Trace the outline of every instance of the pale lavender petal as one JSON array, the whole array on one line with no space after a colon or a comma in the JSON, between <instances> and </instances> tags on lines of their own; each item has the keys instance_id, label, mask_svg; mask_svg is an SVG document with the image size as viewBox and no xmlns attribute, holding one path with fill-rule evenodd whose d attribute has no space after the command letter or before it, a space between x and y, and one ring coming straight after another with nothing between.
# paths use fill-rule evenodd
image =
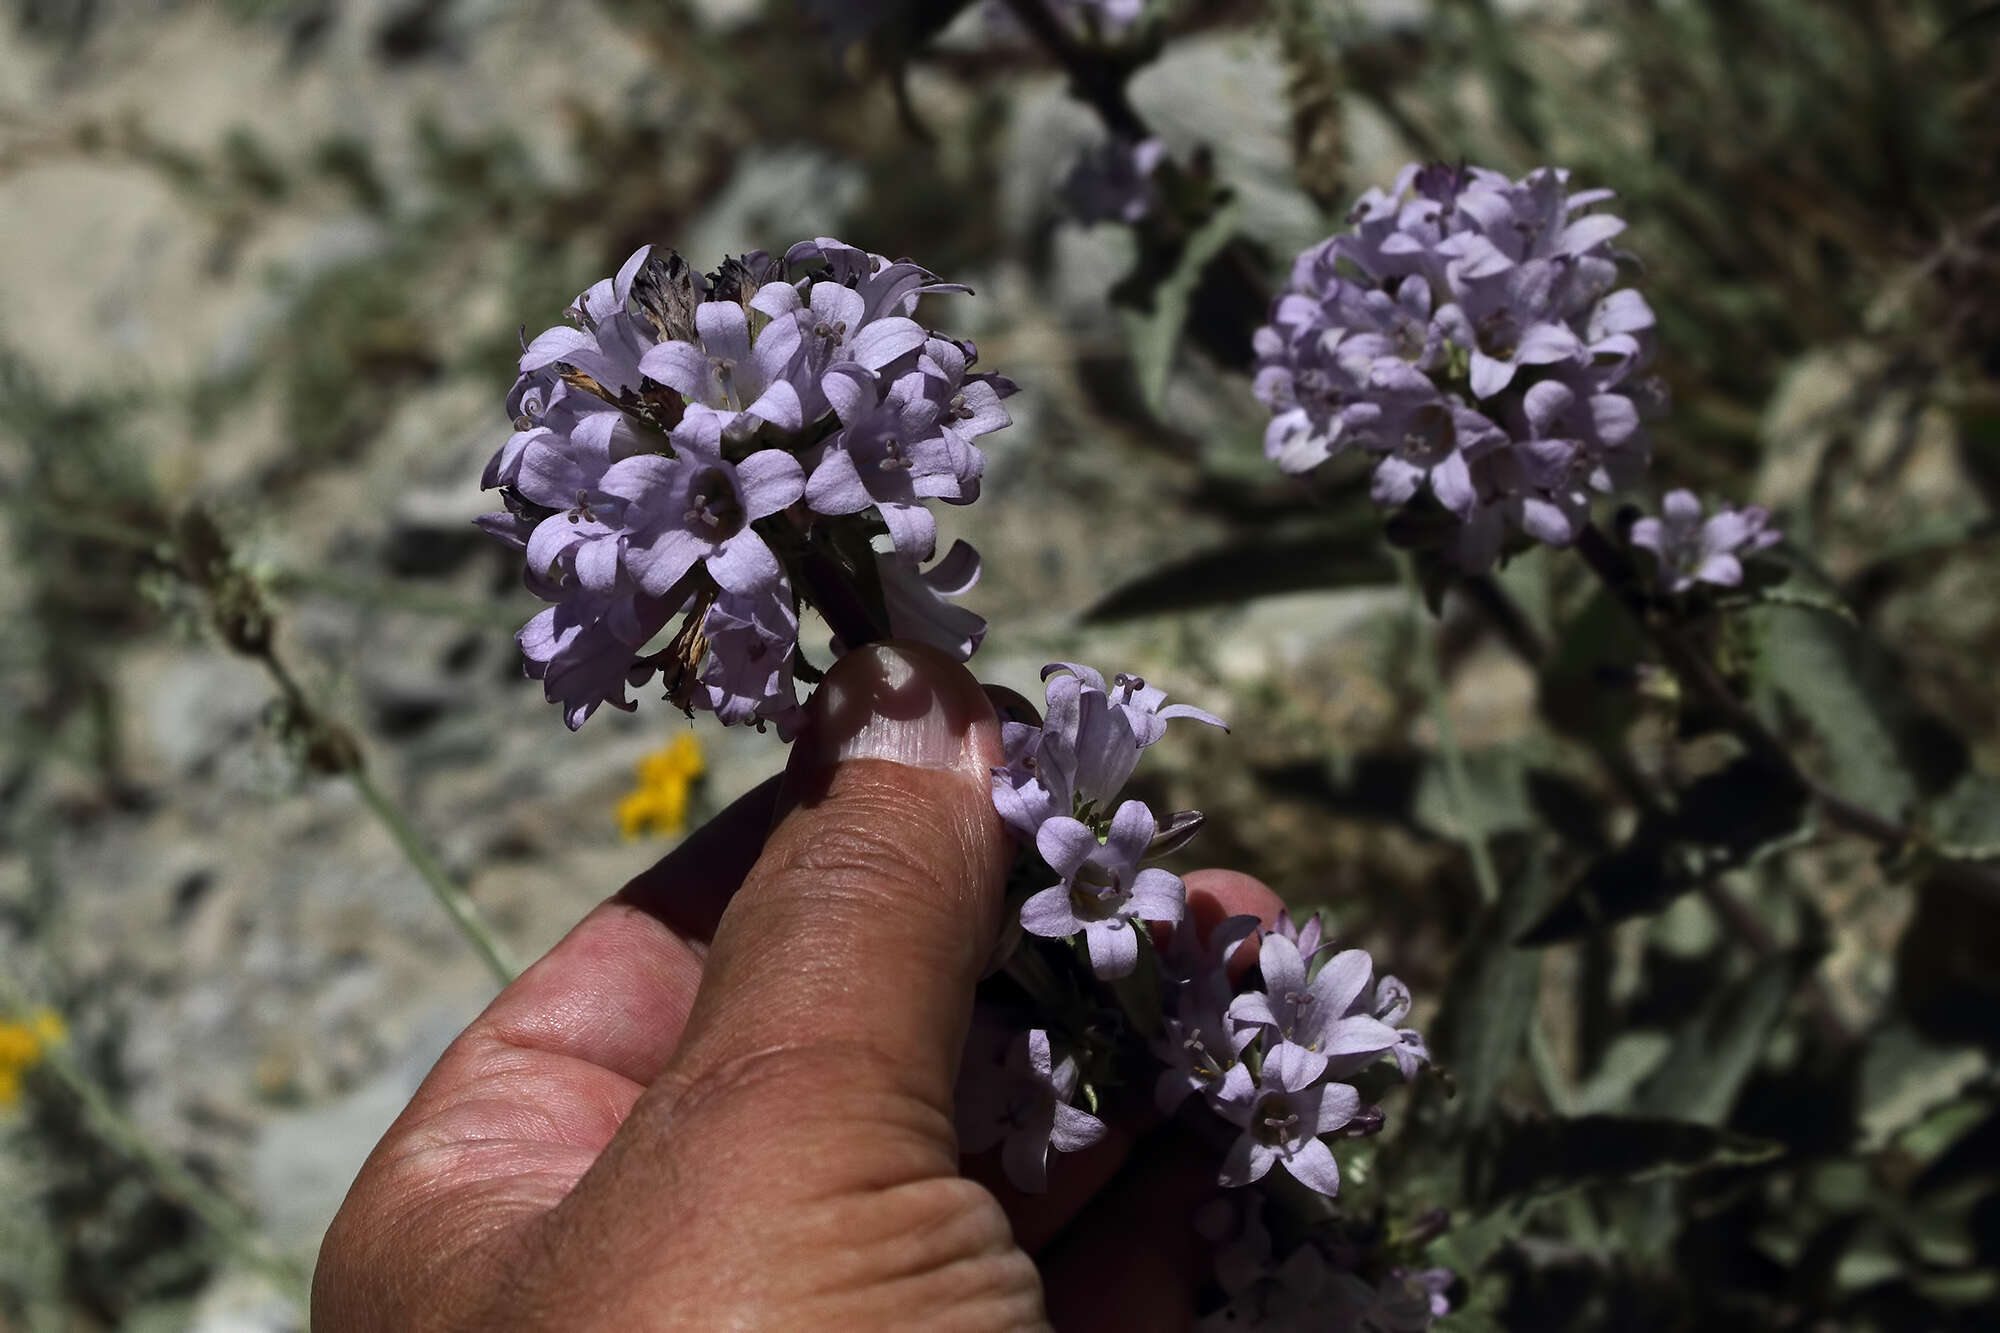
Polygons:
<instances>
[{"instance_id":1,"label":"pale lavender petal","mask_svg":"<svg viewBox=\"0 0 2000 1333\"><path fill-rule=\"evenodd\" d=\"M752 454L736 465L738 491L747 517L754 520L785 509L800 498L804 491L805 483L802 469L797 459L782 449L765 449Z\"/></svg>"},{"instance_id":2,"label":"pale lavender petal","mask_svg":"<svg viewBox=\"0 0 2000 1333\"><path fill-rule=\"evenodd\" d=\"M1395 455L1387 455L1378 464L1371 480L1371 497L1376 504L1385 508L1406 504L1416 493L1426 474L1424 469L1406 461Z\"/></svg>"},{"instance_id":3,"label":"pale lavender petal","mask_svg":"<svg viewBox=\"0 0 2000 1333\"><path fill-rule=\"evenodd\" d=\"M925 338L924 330L912 320L904 317L891 317L873 322L859 331L849 344L848 351L853 360L872 370L878 370L903 355L923 345Z\"/></svg>"},{"instance_id":4,"label":"pale lavender petal","mask_svg":"<svg viewBox=\"0 0 2000 1333\"><path fill-rule=\"evenodd\" d=\"M1287 1170L1302 1183L1322 1194L1330 1197L1339 1194L1339 1171L1335 1158L1326 1144L1317 1138L1312 1138L1285 1154L1282 1159Z\"/></svg>"},{"instance_id":5,"label":"pale lavender petal","mask_svg":"<svg viewBox=\"0 0 2000 1333\"><path fill-rule=\"evenodd\" d=\"M1098 850L1099 844L1095 835L1081 821L1066 815L1059 815L1045 822L1037 833L1037 849L1045 861L1061 875L1067 878L1074 875L1092 853Z\"/></svg>"},{"instance_id":6,"label":"pale lavender petal","mask_svg":"<svg viewBox=\"0 0 2000 1333\"><path fill-rule=\"evenodd\" d=\"M707 559L707 567L711 576L724 588L742 595L751 596L766 592L783 578L782 567L761 536L746 526L719 545L719 549Z\"/></svg>"},{"instance_id":7,"label":"pale lavender petal","mask_svg":"<svg viewBox=\"0 0 2000 1333\"><path fill-rule=\"evenodd\" d=\"M1311 992L1322 1012L1335 1017L1346 1012L1372 979L1373 962L1366 950L1350 949L1337 954L1325 964L1312 981Z\"/></svg>"},{"instance_id":8,"label":"pale lavender petal","mask_svg":"<svg viewBox=\"0 0 2000 1333\"><path fill-rule=\"evenodd\" d=\"M1185 886L1180 877L1159 868L1149 868L1139 872L1132 887L1130 895L1133 914L1142 919L1155 922L1176 922L1182 919L1185 911Z\"/></svg>"},{"instance_id":9,"label":"pale lavender petal","mask_svg":"<svg viewBox=\"0 0 2000 1333\"><path fill-rule=\"evenodd\" d=\"M703 348L712 357L718 357L732 363L743 363L751 361L752 351L745 309L733 301L704 301L695 306L696 329Z\"/></svg>"},{"instance_id":10,"label":"pale lavender petal","mask_svg":"<svg viewBox=\"0 0 2000 1333\"><path fill-rule=\"evenodd\" d=\"M1318 1114L1316 1132L1321 1134L1333 1132L1347 1125L1359 1111L1361 1103L1358 1090L1347 1083L1329 1084L1322 1092Z\"/></svg>"},{"instance_id":11,"label":"pale lavender petal","mask_svg":"<svg viewBox=\"0 0 2000 1333\"><path fill-rule=\"evenodd\" d=\"M1066 938L1083 929L1083 923L1077 918L1070 900L1070 891L1066 886L1056 885L1032 895L1023 903L1020 913L1021 926L1029 933L1046 938Z\"/></svg>"},{"instance_id":12,"label":"pale lavender petal","mask_svg":"<svg viewBox=\"0 0 2000 1333\"><path fill-rule=\"evenodd\" d=\"M1100 978L1113 979L1129 975L1137 967L1138 955L1137 930L1128 922L1120 917L1102 921L1091 921L1084 924L1086 942L1094 974Z\"/></svg>"},{"instance_id":13,"label":"pale lavender petal","mask_svg":"<svg viewBox=\"0 0 2000 1333\"><path fill-rule=\"evenodd\" d=\"M1095 1144L1105 1136L1107 1128L1104 1122L1076 1107L1058 1103L1054 1109L1054 1120L1050 1142L1055 1151L1074 1152Z\"/></svg>"},{"instance_id":14,"label":"pale lavender petal","mask_svg":"<svg viewBox=\"0 0 2000 1333\"><path fill-rule=\"evenodd\" d=\"M844 449L833 447L827 449L806 485L805 495L808 505L814 512L829 515L844 515L858 512L869 507L874 501L855 468L852 458Z\"/></svg>"},{"instance_id":15,"label":"pale lavender petal","mask_svg":"<svg viewBox=\"0 0 2000 1333\"><path fill-rule=\"evenodd\" d=\"M706 398L713 382L713 368L706 354L693 344L685 341L671 341L658 344L647 351L640 359L639 369L648 378L691 397Z\"/></svg>"},{"instance_id":16,"label":"pale lavender petal","mask_svg":"<svg viewBox=\"0 0 2000 1333\"><path fill-rule=\"evenodd\" d=\"M1306 970L1304 961L1296 945L1282 935L1266 934L1260 943L1259 964L1266 990L1272 996L1282 996L1301 993L1306 990Z\"/></svg>"},{"instance_id":17,"label":"pale lavender petal","mask_svg":"<svg viewBox=\"0 0 2000 1333\"><path fill-rule=\"evenodd\" d=\"M1275 1150L1245 1134L1237 1138L1226 1155L1218 1176L1218 1183L1228 1187L1241 1187L1255 1182L1268 1173L1277 1156Z\"/></svg>"}]
</instances>

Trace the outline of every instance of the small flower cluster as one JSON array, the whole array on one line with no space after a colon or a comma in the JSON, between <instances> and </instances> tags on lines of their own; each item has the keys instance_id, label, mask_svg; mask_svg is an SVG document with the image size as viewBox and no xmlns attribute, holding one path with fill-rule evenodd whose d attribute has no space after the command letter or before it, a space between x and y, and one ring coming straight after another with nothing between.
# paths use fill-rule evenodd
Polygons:
<instances>
[{"instance_id":1,"label":"small flower cluster","mask_svg":"<svg viewBox=\"0 0 2000 1333\"><path fill-rule=\"evenodd\" d=\"M1215 1246L1214 1275L1227 1303L1203 1317L1195 1327L1203 1333L1242 1333L1247 1330L1315 1330L1321 1333L1422 1333L1452 1309L1447 1293L1457 1278L1448 1268L1415 1269L1359 1263L1367 1256L1358 1247L1309 1237L1291 1248L1281 1261L1263 1218L1263 1200L1252 1196L1214 1199L1196 1214L1196 1228Z\"/></svg>"},{"instance_id":2,"label":"small flower cluster","mask_svg":"<svg viewBox=\"0 0 2000 1333\"><path fill-rule=\"evenodd\" d=\"M1117 222L1129 225L1140 223L1159 209L1160 194L1155 174L1165 158L1165 145L1157 137L1136 141L1114 138L1084 151L1071 166L1057 192L1071 216L1080 223Z\"/></svg>"},{"instance_id":3,"label":"small flower cluster","mask_svg":"<svg viewBox=\"0 0 2000 1333\"><path fill-rule=\"evenodd\" d=\"M704 278L675 256L643 248L571 305L568 322L527 343L507 406L517 430L490 462L483 480L507 505L480 525L526 554L526 585L551 605L518 635L529 669L575 729L601 704L632 709L625 692L660 674L676 704L791 735L801 718L795 685L801 603L811 601L842 636L899 634L969 657L985 631L983 621L946 600L977 580L978 555L961 542L927 570L938 536L929 501L963 505L977 499L984 460L975 440L1010 423L1001 401L1015 389L1004 377L972 372L973 345L930 332L910 317L923 294L967 292L920 269L825 238L795 244L780 261L754 251ZM663 649L647 649L675 616L683 623Z\"/></svg>"},{"instance_id":4,"label":"small flower cluster","mask_svg":"<svg viewBox=\"0 0 2000 1333\"><path fill-rule=\"evenodd\" d=\"M646 756L637 767L637 785L619 801L615 815L623 837L630 840L647 833L678 834L686 827L690 790L706 771L706 761L700 743L691 731L681 733L668 745Z\"/></svg>"},{"instance_id":5,"label":"small flower cluster","mask_svg":"<svg viewBox=\"0 0 2000 1333\"><path fill-rule=\"evenodd\" d=\"M1040 1189L1048 1150L1070 1151L1096 1141L1102 1124L1070 1104L1080 1085L1079 1051L1101 1067L1084 1071L1084 1094L1115 1067L1118 1082L1132 1082L1138 1064L1162 1114L1171 1114L1197 1090L1211 1113L1234 1132L1217 1179L1228 1187L1252 1184L1278 1165L1321 1194L1337 1194L1340 1174L1327 1138L1376 1133L1384 1119L1350 1079L1387 1056L1408 1079L1429 1056L1417 1031L1395 1026L1410 1013L1410 992L1392 976L1376 977L1370 956L1359 948L1335 952L1316 916L1300 927L1283 915L1258 941L1258 975L1239 993L1229 962L1260 929L1254 917L1231 918L1203 938L1186 914L1186 886L1175 874L1141 863L1183 846L1201 823L1194 811L1159 819L1142 801L1118 799L1141 755L1179 717L1222 728L1221 719L1189 705L1166 705L1164 691L1123 674L1109 685L1089 667L1059 662L1045 669L1046 711L1042 727L1010 722L1002 730L1007 763L993 774L994 807L1024 844L1024 897L1019 901L1020 950L1041 950L1024 976L1073 974L1070 996L1108 988L1126 1005L1125 1028L1142 1038L1124 1046L1103 1031L1104 1006L1089 1000L1068 1006L1067 1053L1057 1062L1049 1028L1038 1026L1012 1041L976 1038L966 1057L960 1128L968 1146L1004 1142L1003 1164L1017 1187ZM1035 1018L1066 1006L1044 989ZM1153 997L1132 1013L1133 994Z\"/></svg>"},{"instance_id":6,"label":"small flower cluster","mask_svg":"<svg viewBox=\"0 0 2000 1333\"><path fill-rule=\"evenodd\" d=\"M1257 332L1257 395L1274 413L1265 437L1266 453L1286 472L1305 473L1354 445L1376 458L1372 495L1384 508L1408 505L1425 492L1453 522L1444 548L1462 568L1490 567L1512 532L1553 545L1568 545L1587 521L1591 494L1630 486L1645 472L1650 449L1640 421L1661 403L1662 390L1640 376L1652 356L1654 315L1638 290L1618 287L1620 257L1610 244L1626 224L1591 208L1610 197L1609 190L1569 191L1567 171L1543 167L1516 181L1482 168L1411 164L1387 191L1371 188L1351 211L1351 228L1302 253L1267 325Z\"/></svg>"},{"instance_id":7,"label":"small flower cluster","mask_svg":"<svg viewBox=\"0 0 2000 1333\"><path fill-rule=\"evenodd\" d=\"M50 1009L38 1009L23 1020L0 1020L0 1109L11 1107L20 1100L25 1076L43 1061L48 1050L67 1039L67 1029L60 1015Z\"/></svg>"},{"instance_id":8,"label":"small flower cluster","mask_svg":"<svg viewBox=\"0 0 2000 1333\"><path fill-rule=\"evenodd\" d=\"M1632 545L1652 550L1662 584L1675 594L1686 592L1698 582L1718 587L1736 587L1743 579L1742 560L1781 541L1781 532L1769 526L1770 515L1764 508L1753 506L1738 510L1725 505L1704 520L1701 501L1691 492L1683 489L1669 492L1663 499L1660 517L1643 517L1633 523L1628 537Z\"/></svg>"}]
</instances>

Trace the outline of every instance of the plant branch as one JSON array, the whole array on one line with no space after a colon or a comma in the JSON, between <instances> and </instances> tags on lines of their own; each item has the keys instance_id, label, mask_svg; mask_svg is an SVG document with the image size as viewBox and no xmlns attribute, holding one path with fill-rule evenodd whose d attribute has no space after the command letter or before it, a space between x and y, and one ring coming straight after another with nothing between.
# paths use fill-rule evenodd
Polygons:
<instances>
[{"instance_id":1,"label":"plant branch","mask_svg":"<svg viewBox=\"0 0 2000 1333\"><path fill-rule=\"evenodd\" d=\"M1006 7L1069 76L1073 95L1093 107L1107 128L1117 135L1136 140L1150 138L1151 130L1130 103L1125 86L1132 69L1128 64L1103 59L1079 42L1041 0L1005 0Z\"/></svg>"},{"instance_id":2,"label":"plant branch","mask_svg":"<svg viewBox=\"0 0 2000 1333\"><path fill-rule=\"evenodd\" d=\"M1643 589L1639 587L1608 537L1592 523L1579 536L1575 547L1588 566L1642 629L1680 680L1712 707L1748 750L1800 784L1829 823L1898 851L1924 845L1919 835L1909 827L1871 811L1833 791L1802 768L1784 744L1731 689L1708 658L1654 613ZM2000 879L1975 865L1940 858L1936 868L1942 876L1980 895L2000 900Z\"/></svg>"}]
</instances>

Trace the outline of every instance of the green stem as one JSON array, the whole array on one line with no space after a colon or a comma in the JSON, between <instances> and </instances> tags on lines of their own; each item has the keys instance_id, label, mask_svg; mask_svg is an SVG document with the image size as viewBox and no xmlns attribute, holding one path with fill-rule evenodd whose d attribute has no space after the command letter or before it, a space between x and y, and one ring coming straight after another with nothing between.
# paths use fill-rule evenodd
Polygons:
<instances>
[{"instance_id":1,"label":"green stem","mask_svg":"<svg viewBox=\"0 0 2000 1333\"><path fill-rule=\"evenodd\" d=\"M346 775L425 882L431 892L503 987L515 980L518 970L465 891L458 885L430 851L421 835L364 768L356 767Z\"/></svg>"},{"instance_id":2,"label":"green stem","mask_svg":"<svg viewBox=\"0 0 2000 1333\"><path fill-rule=\"evenodd\" d=\"M45 1045L41 1064L77 1099L98 1136L144 1168L164 1194L191 1210L233 1254L274 1281L302 1309L309 1305L309 1278L299 1262L270 1250L257 1236L255 1219L240 1206L200 1180L183 1163L150 1142L141 1130L120 1112L109 1093L76 1062L65 1043L57 1042ZM0 973L0 1008L25 1017L35 1008L13 979Z\"/></svg>"},{"instance_id":3,"label":"green stem","mask_svg":"<svg viewBox=\"0 0 2000 1333\"><path fill-rule=\"evenodd\" d=\"M1410 598L1413 630L1417 640L1415 656L1417 678L1427 697L1438 736L1451 808L1462 834L1483 902L1490 906L1500 899L1499 879L1488 848L1485 833L1474 818L1469 797L1470 785L1450 714L1441 672L1436 633L1425 616L1413 566L1409 556L1399 554L1398 562L1404 586Z\"/></svg>"},{"instance_id":4,"label":"green stem","mask_svg":"<svg viewBox=\"0 0 2000 1333\"><path fill-rule=\"evenodd\" d=\"M342 731L341 757L331 762L350 780L370 810L375 814L466 940L472 945L503 988L512 982L519 972L468 896L434 856L418 830L369 774L358 750ZM256 656L293 708L302 715L321 716L299 680L289 671L273 645L267 642Z\"/></svg>"}]
</instances>

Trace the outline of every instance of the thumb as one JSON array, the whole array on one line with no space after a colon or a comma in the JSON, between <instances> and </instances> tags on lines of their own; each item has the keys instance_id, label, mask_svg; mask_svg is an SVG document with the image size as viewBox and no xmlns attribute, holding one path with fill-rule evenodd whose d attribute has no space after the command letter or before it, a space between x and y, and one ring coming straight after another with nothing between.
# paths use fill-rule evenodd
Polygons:
<instances>
[{"instance_id":1,"label":"thumb","mask_svg":"<svg viewBox=\"0 0 2000 1333\"><path fill-rule=\"evenodd\" d=\"M882 643L844 656L817 690L786 776L779 817L760 858L720 921L672 1078L696 1086L750 1059L765 1065L780 1051L815 1085L821 1073L813 1052L837 1054L844 1094L902 1096L949 1116L958 1059L969 1024L973 991L995 941L1012 847L992 804L990 770L1003 761L997 719L979 684L962 666L927 646ZM955 1160L948 1132L940 1144L947 1170Z\"/></svg>"},{"instance_id":2,"label":"thumb","mask_svg":"<svg viewBox=\"0 0 2000 1333\"><path fill-rule=\"evenodd\" d=\"M889 1313L984 1312L956 1326L1014 1328L1039 1322L1040 1286L993 1196L957 1176L950 1101L976 983L996 938L1011 847L990 799L990 768L1002 760L998 723L976 681L958 664L926 647L878 645L846 655L820 684L786 778L780 818L756 864L720 918L679 1047L573 1192L548 1216L535 1260L505 1294L514 1323L537 1327L900 1327Z\"/></svg>"}]
</instances>

